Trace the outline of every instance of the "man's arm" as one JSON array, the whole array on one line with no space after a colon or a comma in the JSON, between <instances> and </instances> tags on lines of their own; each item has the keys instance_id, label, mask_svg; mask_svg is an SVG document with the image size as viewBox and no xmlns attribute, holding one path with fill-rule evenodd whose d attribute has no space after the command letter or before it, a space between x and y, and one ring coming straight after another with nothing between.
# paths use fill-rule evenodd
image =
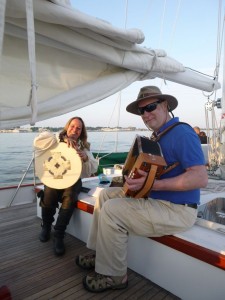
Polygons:
<instances>
[{"instance_id":1,"label":"man's arm","mask_svg":"<svg viewBox=\"0 0 225 300\"><path fill-rule=\"evenodd\" d=\"M154 184L153 185L152 190L159 191L186 191L206 187L208 182L208 177L206 168L203 164L198 166L194 166L186 169L186 172L178 176L172 178L168 178L160 180L155 180Z\"/></svg>"},{"instance_id":2,"label":"man's arm","mask_svg":"<svg viewBox=\"0 0 225 300\"><path fill-rule=\"evenodd\" d=\"M184 191L196 189L205 187L207 185L208 181L208 177L206 168L203 164L198 166L194 166L186 169L186 172L178 176L170 178L155 180L153 186L152 185L152 190L159 191ZM137 170L141 176L141 177L137 179L133 179L125 177L127 185L129 189L129 190L134 191L140 190L144 184L147 176L147 173L141 170Z\"/></svg>"}]
</instances>

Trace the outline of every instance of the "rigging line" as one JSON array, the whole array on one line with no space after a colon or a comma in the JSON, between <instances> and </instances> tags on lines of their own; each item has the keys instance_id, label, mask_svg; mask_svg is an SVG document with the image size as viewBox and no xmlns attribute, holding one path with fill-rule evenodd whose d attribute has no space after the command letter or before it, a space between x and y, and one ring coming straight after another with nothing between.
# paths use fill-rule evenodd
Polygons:
<instances>
[{"instance_id":1,"label":"rigging line","mask_svg":"<svg viewBox=\"0 0 225 300\"><path fill-rule=\"evenodd\" d=\"M219 76L221 56L223 46L224 32L224 21L225 23L224 15L225 15L223 11L223 19L221 22L222 14L221 15L222 7L222 0L219 0L218 14L218 18L217 35L217 45L216 60L216 64L214 72L214 76L218 81ZM214 98L216 100L217 90L215 90Z\"/></svg>"},{"instance_id":2,"label":"rigging line","mask_svg":"<svg viewBox=\"0 0 225 300\"><path fill-rule=\"evenodd\" d=\"M127 22L128 8L128 0L124 1L126 2L125 9L125 20L124 27L126 30L127 26Z\"/></svg>"},{"instance_id":3,"label":"rigging line","mask_svg":"<svg viewBox=\"0 0 225 300\"><path fill-rule=\"evenodd\" d=\"M1 61L1 60L3 49L4 30L5 24L5 14L6 4L6 0L0 0L0 63Z\"/></svg>"},{"instance_id":4,"label":"rigging line","mask_svg":"<svg viewBox=\"0 0 225 300\"><path fill-rule=\"evenodd\" d=\"M161 47L162 35L163 29L164 27L165 13L167 0L164 0L164 4L162 18L161 26L160 30L159 41L159 49Z\"/></svg>"},{"instance_id":5,"label":"rigging line","mask_svg":"<svg viewBox=\"0 0 225 300\"><path fill-rule=\"evenodd\" d=\"M102 146L105 140L105 137L107 132L104 132L102 140L100 146L99 150L98 151L98 155L97 153L96 159L100 159L102 158L99 158L99 154L101 149L102 149ZM109 120L107 127L109 127L110 124L114 113L115 111L115 109L119 100L119 97L118 97L116 102L115 104Z\"/></svg>"},{"instance_id":6,"label":"rigging line","mask_svg":"<svg viewBox=\"0 0 225 300\"><path fill-rule=\"evenodd\" d=\"M117 129L119 126L120 121L120 117L121 101L121 91L119 91L119 97L117 103L118 101L118 112L117 125ZM128 10L128 0L126 0L125 3L126 3L125 6L125 20L124 27L126 30L127 26ZM118 142L118 130L116 131L115 148L115 152L117 152ZM124 50L123 61L124 61L125 56L125 52Z\"/></svg>"},{"instance_id":7,"label":"rigging line","mask_svg":"<svg viewBox=\"0 0 225 300\"><path fill-rule=\"evenodd\" d=\"M120 111L121 101L121 91L119 91L119 98L117 100L113 110L107 127L109 127L110 123L112 119L113 113L114 115L115 108L118 102L118 111ZM102 148L102 146L105 140L106 132L103 135L102 140L100 146L100 147L96 156L96 160L97 158L100 162L100 159L111 154L113 152L109 153L108 153L102 157L99 157L99 154ZM125 20L124 27L126 30L127 24L128 6L128 0L126 0L125 3ZM117 152L118 135L118 130L116 133L115 148ZM120 117L120 115L119 114L117 121L117 128L119 127ZM122 59L122 66L123 64L123 63L125 55L125 50Z\"/></svg>"},{"instance_id":8,"label":"rigging line","mask_svg":"<svg viewBox=\"0 0 225 300\"><path fill-rule=\"evenodd\" d=\"M121 93L122 93L120 90L118 97L118 113L117 117L118 115L117 120L117 129L119 128L120 118L121 102ZM115 147L115 152L117 152L118 148L118 129L116 132Z\"/></svg>"},{"instance_id":9,"label":"rigging line","mask_svg":"<svg viewBox=\"0 0 225 300\"><path fill-rule=\"evenodd\" d=\"M209 101L209 95L208 97L208 101L206 104L205 108L206 122L207 134L209 137L209 130L210 126L209 117L209 110L211 113L211 120L212 136L210 140L210 147L208 150L209 166L209 170L213 173L219 167L220 163L220 152L218 146L218 142L220 138L218 136L218 126L216 117L215 112L215 107L214 102L216 101ZM216 60L216 64L214 72L214 79L218 81L220 67L221 53L222 48L223 44L224 19L221 27L221 20L222 2L223 1L219 0L218 13L217 37L217 43ZM217 91L215 89L210 96L214 93L214 99L216 99L216 95ZM204 91L203 94L204 96Z\"/></svg>"},{"instance_id":10,"label":"rigging line","mask_svg":"<svg viewBox=\"0 0 225 300\"><path fill-rule=\"evenodd\" d=\"M175 20L173 25L172 34L171 32L170 42L171 40L170 45L168 51L168 53L170 53L172 48L172 43L173 43L176 30L178 17L179 15L181 4L181 0L178 0L178 5L176 11Z\"/></svg>"},{"instance_id":11,"label":"rigging line","mask_svg":"<svg viewBox=\"0 0 225 300\"><path fill-rule=\"evenodd\" d=\"M214 73L216 78L218 78L219 74L220 65L222 49L223 45L223 41L224 25L224 19L223 17L222 30L221 27L221 16L222 6L222 2L221 0L219 1L218 18L218 26L217 33L218 31L217 38L217 48L216 61L216 65Z\"/></svg>"},{"instance_id":12,"label":"rigging line","mask_svg":"<svg viewBox=\"0 0 225 300\"><path fill-rule=\"evenodd\" d=\"M145 24L149 24L145 22L148 21L152 19L153 17L152 18L153 12L154 10L152 9L153 5L153 1L155 0L150 0L150 1L146 3L146 7L142 7L144 8L144 13L142 13L142 18L140 24L139 22L140 26L139 27L144 29L145 28ZM147 48L149 48L148 45ZM146 27L147 29L147 26Z\"/></svg>"},{"instance_id":13,"label":"rigging line","mask_svg":"<svg viewBox=\"0 0 225 300\"><path fill-rule=\"evenodd\" d=\"M117 101L118 103L118 112L117 125L117 129L119 126L120 121L120 117L121 101L121 91L119 91L119 97ZM126 30L127 26L128 10L128 0L126 0L125 3L126 3L125 6L125 20L124 27ZM118 130L116 131L115 148L115 152L117 152L118 142ZM123 59L122 59L124 62L125 54L125 50L124 52Z\"/></svg>"},{"instance_id":14,"label":"rigging line","mask_svg":"<svg viewBox=\"0 0 225 300\"><path fill-rule=\"evenodd\" d=\"M189 67L185 67L185 68L200 74L205 75L205 76L210 78L215 79L215 76L209 75L202 72L196 70Z\"/></svg>"},{"instance_id":15,"label":"rigging line","mask_svg":"<svg viewBox=\"0 0 225 300\"><path fill-rule=\"evenodd\" d=\"M181 3L181 0L178 0L178 3L175 16L175 20L172 27L171 35L169 41L170 39L170 45L168 49L168 53L172 52L171 51L172 45L174 38L176 30L178 17L179 15ZM161 86L164 82L165 85L167 85L167 83L164 77L163 71L162 73L161 71L162 75ZM164 5L164 6L163 23L161 24L164 24L165 15L166 5L166 0L165 0ZM161 25L161 36L162 34L162 28L165 26L163 25Z\"/></svg>"},{"instance_id":16,"label":"rigging line","mask_svg":"<svg viewBox=\"0 0 225 300\"><path fill-rule=\"evenodd\" d=\"M216 59L216 63L214 72L214 76L211 76L204 74L205 75L209 77L213 77L215 82L217 80L218 82L220 67L221 56L223 45L224 26L225 19L223 18L222 27L221 24L221 16L222 6L222 2L223 1L219 0L218 14L218 18L217 35L217 44ZM202 92L205 97L208 97L214 94L214 99L216 99L217 91L218 90L213 90L211 94L210 95L206 95L203 90ZM202 74L204 73L200 73ZM215 115L214 116L215 118Z\"/></svg>"},{"instance_id":17,"label":"rigging line","mask_svg":"<svg viewBox=\"0 0 225 300\"><path fill-rule=\"evenodd\" d=\"M221 24L221 13L220 15L221 7L221 1L219 1L218 17L217 33L217 45L216 60L216 67L214 73L214 74L218 74L219 71L217 70L219 69L218 62L220 61L219 57L220 57L219 51L220 47L219 48L219 43L221 36L220 38L221 30L220 32Z\"/></svg>"},{"instance_id":18,"label":"rigging line","mask_svg":"<svg viewBox=\"0 0 225 300\"><path fill-rule=\"evenodd\" d=\"M128 0L124 1L126 2L125 7L125 20L124 27L126 30L127 23L127 19L128 5ZM121 63L122 67L123 65L123 64L126 52L124 50Z\"/></svg>"}]
</instances>

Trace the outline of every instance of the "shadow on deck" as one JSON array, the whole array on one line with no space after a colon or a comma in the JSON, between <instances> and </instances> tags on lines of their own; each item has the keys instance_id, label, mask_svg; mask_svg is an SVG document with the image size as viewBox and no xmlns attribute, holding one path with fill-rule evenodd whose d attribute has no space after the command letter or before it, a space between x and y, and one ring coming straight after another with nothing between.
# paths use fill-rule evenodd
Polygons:
<instances>
[{"instance_id":1,"label":"shadow on deck","mask_svg":"<svg viewBox=\"0 0 225 300\"><path fill-rule=\"evenodd\" d=\"M46 243L42 243L38 240L38 236L40 229L40 220L36 215L36 204L26 204L0 210L0 249L1 253L0 258L0 287L5 285L9 288L13 300L44 299L137 299L152 299L161 300L180 299L155 284L132 271L128 270L129 285L127 289L123 290L108 291L100 294L93 294L84 290L82 284L82 278L88 273L79 268L74 262L74 258L81 253L90 253L83 242L67 234L65 238L66 254L62 257L53 256L52 241Z\"/></svg>"}]
</instances>

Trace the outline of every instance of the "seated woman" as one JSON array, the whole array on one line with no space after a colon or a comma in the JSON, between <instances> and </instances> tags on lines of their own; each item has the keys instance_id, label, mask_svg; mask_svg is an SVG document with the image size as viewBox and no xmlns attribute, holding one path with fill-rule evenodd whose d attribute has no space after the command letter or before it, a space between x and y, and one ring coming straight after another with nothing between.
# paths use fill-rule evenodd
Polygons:
<instances>
[{"instance_id":1,"label":"seated woman","mask_svg":"<svg viewBox=\"0 0 225 300\"><path fill-rule=\"evenodd\" d=\"M58 189L46 186L44 188L44 192L40 202L42 218L42 229L39 238L41 242L47 242L50 238L51 228L56 210L60 202L61 204L55 226L54 227L54 251L55 255L62 255L65 253L64 238L65 231L73 213L82 185L81 178L89 177L97 171L98 163L90 151L90 145L87 141L87 133L85 125L83 121L80 117L72 117L66 124L59 136L59 140L56 140L55 134L49 133L46 134L46 139L40 134L34 141L34 145L35 149L40 151L46 149L46 145L50 146L56 142L58 143L62 142L67 143L68 147L71 147L75 149L81 160L82 164L82 168L81 177L70 187L63 189Z\"/></svg>"}]
</instances>

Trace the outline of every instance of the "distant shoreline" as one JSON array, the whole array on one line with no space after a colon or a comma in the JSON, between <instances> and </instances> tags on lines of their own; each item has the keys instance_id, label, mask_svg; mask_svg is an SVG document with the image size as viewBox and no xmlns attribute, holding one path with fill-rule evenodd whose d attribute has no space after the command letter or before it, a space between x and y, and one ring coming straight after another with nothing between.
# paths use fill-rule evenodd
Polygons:
<instances>
[{"instance_id":1,"label":"distant shoreline","mask_svg":"<svg viewBox=\"0 0 225 300\"><path fill-rule=\"evenodd\" d=\"M149 131L149 129L145 128L147 129L140 128L136 129L122 128L118 129L112 128L104 128L100 129L87 129L87 132L127 132L144 131ZM34 131L30 129L10 129L0 130L0 133L36 133L41 132L46 129L42 128L39 128L41 129L38 131ZM58 130L54 130L54 128L52 128L50 129L52 130L48 129L53 132L58 132L62 130L63 129Z\"/></svg>"}]
</instances>

